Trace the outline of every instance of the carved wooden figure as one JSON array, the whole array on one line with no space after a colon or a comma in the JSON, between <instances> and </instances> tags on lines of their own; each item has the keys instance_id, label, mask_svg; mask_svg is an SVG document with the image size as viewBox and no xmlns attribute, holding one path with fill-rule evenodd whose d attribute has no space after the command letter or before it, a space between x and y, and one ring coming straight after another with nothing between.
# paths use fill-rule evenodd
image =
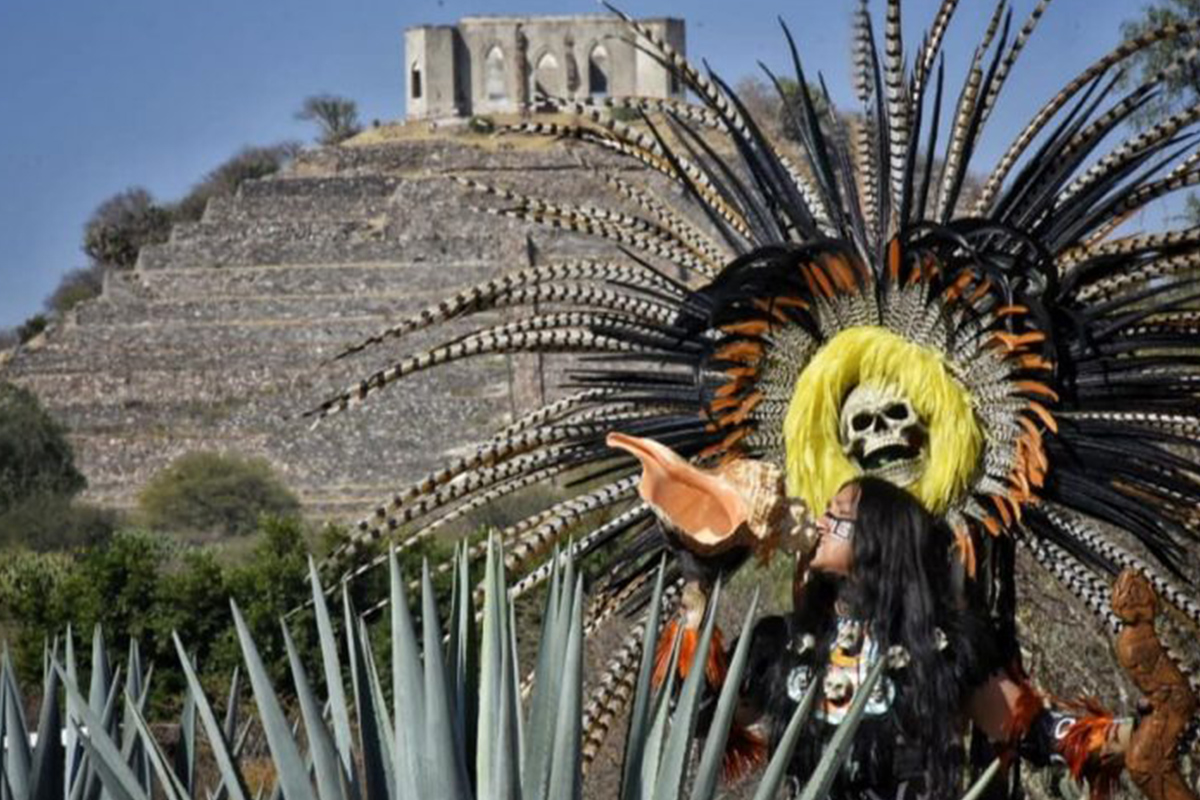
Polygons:
<instances>
[{"instance_id":1,"label":"carved wooden figure","mask_svg":"<svg viewBox=\"0 0 1200 800\"><path fill-rule=\"evenodd\" d=\"M1120 576L1113 589L1112 609L1125 624L1116 641L1116 652L1119 662L1145 696L1151 710L1139 723L1125 755L1125 765L1131 778L1146 796L1155 800L1195 800L1196 796L1182 777L1175 756L1179 740L1197 710L1197 702L1185 677L1166 652L1155 631L1154 622L1158 608L1157 598L1148 580L1136 571L1127 569Z\"/></svg>"}]
</instances>

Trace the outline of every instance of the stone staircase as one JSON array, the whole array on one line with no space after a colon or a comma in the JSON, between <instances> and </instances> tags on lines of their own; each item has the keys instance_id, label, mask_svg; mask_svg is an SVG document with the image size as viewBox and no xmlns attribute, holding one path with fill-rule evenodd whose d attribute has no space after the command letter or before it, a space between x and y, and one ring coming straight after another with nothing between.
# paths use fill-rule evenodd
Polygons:
<instances>
[{"instance_id":1,"label":"stone staircase","mask_svg":"<svg viewBox=\"0 0 1200 800\"><path fill-rule=\"evenodd\" d=\"M0 377L28 386L70 430L78 464L89 480L86 499L117 507L132 507L144 482L182 453L203 449L264 456L272 462L312 515L349 521L364 514L399 486L485 435L542 391L542 358L485 357L431 371L379 395L373 403L313 427L300 413L395 357L395 347L325 364L341 348L465 285L560 254L596 255L595 244L471 210L482 201L446 178L446 173L467 174L533 194L620 205L564 145L534 148L508 147L489 139L404 141L361 147L328 148L302 154L284 174L244 185L237 196L213 199L200 222L176 226L168 242L144 249L135 271L111 275L103 296L79 307L64 323L14 354L1 369ZM585 151L592 167L628 170L629 165ZM407 347L433 344L417 335Z\"/></svg>"}]
</instances>

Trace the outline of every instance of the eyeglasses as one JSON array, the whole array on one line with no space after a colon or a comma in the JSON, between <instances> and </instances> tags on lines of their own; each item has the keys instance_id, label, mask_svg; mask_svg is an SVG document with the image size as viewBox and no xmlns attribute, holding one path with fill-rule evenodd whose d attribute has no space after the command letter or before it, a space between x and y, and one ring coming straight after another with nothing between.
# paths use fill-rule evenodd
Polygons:
<instances>
[{"instance_id":1,"label":"eyeglasses","mask_svg":"<svg viewBox=\"0 0 1200 800\"><path fill-rule=\"evenodd\" d=\"M856 522L854 518L839 517L831 513L828 513L824 516L833 523L829 527L829 531L830 535L843 540L849 540L853 532Z\"/></svg>"}]
</instances>

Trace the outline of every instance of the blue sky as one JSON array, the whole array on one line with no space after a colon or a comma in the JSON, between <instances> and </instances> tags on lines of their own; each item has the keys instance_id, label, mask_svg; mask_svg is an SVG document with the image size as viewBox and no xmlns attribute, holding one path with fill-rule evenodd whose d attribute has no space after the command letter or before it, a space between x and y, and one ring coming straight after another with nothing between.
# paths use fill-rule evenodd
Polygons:
<instances>
[{"instance_id":1,"label":"blue sky","mask_svg":"<svg viewBox=\"0 0 1200 800\"><path fill-rule=\"evenodd\" d=\"M4 0L0 5L0 327L13 325L37 312L64 272L87 263L79 248L83 223L100 201L127 187L140 184L161 200L175 200L203 175L243 146L311 138L311 127L292 118L304 97L322 91L355 98L363 120L395 120L403 115L402 41L404 28L422 23L447 23L469 14L595 13L601 8L589 0L355 0L346 3L329 0L208 0L201 4L172 0ZM689 56L704 59L731 82L757 71L757 59L785 71L785 47L776 19L782 15L796 35L808 70L824 70L836 98L848 99L850 0L802 0L785 4L746 0L680 3L627 0L621 5L634 15L677 15L687 19ZM982 164L1000 152L1024 120L1060 85L1118 41L1118 25L1142 6L1130 0L1055 0L1010 82L981 150ZM958 75L990 13L991 2L965 0L950 33L948 75ZM934 0L905 0L906 42L911 52L931 15ZM1017 25L1035 0L1015 0Z\"/></svg>"}]
</instances>

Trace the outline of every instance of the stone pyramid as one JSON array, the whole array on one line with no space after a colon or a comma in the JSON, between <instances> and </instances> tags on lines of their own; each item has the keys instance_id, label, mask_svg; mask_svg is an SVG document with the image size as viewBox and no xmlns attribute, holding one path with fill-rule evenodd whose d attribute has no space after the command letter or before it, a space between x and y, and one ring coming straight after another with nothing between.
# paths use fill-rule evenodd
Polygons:
<instances>
[{"instance_id":1,"label":"stone pyramid","mask_svg":"<svg viewBox=\"0 0 1200 800\"><path fill-rule=\"evenodd\" d=\"M212 450L264 456L277 468L311 515L352 522L403 484L486 434L548 391L541 357L486 356L433 371L382 395L367 409L341 415L312 428L301 412L398 355L396 347L326 364L340 349L437 300L455 288L562 256L596 256L599 251L579 238L478 212L482 201L447 178L457 174L540 195L590 202L605 189L593 170L630 169L629 162L608 160L589 150L587 169L568 145L543 142L533 147L488 136L416 137L366 145L351 144L305 152L280 175L244 184L236 196L211 200L201 222L177 225L167 243L144 249L134 270L110 275L103 296L80 306L61 324L11 356L0 375L34 390L55 417L68 426L79 466L90 481L85 500L129 508L150 476L187 451Z\"/></svg>"}]
</instances>

